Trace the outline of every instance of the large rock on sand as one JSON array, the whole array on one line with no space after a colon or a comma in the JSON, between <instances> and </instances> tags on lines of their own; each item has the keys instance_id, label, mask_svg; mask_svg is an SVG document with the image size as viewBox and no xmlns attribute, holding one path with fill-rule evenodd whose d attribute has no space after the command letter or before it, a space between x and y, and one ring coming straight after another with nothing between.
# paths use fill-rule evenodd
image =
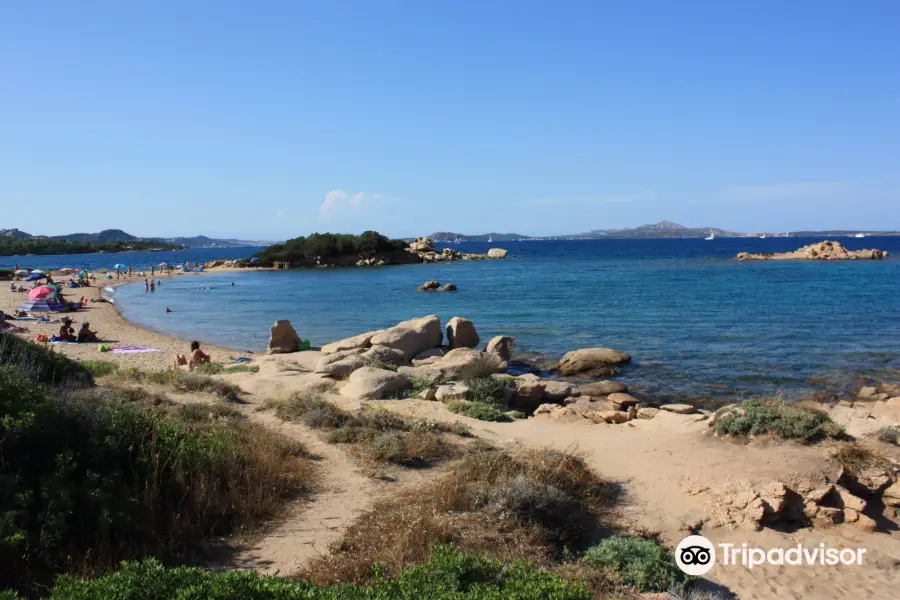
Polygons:
<instances>
[{"instance_id":1,"label":"large rock on sand","mask_svg":"<svg viewBox=\"0 0 900 600\"><path fill-rule=\"evenodd\" d=\"M399 367L399 372L411 377L417 377L433 381L439 379L455 378L461 375L483 376L501 372L505 370L505 363L501 363L494 355L468 348L459 348L447 352L445 356L434 361L412 367Z\"/></svg>"},{"instance_id":2,"label":"large rock on sand","mask_svg":"<svg viewBox=\"0 0 900 600\"><path fill-rule=\"evenodd\" d=\"M393 397L412 387L410 380L405 376L399 373L387 370L368 367L363 367L350 374L349 383L340 390L341 395L350 398L360 400L373 400Z\"/></svg>"},{"instance_id":3,"label":"large rock on sand","mask_svg":"<svg viewBox=\"0 0 900 600\"><path fill-rule=\"evenodd\" d=\"M394 365L401 365L408 362L404 353L400 350L383 346L373 346L361 354L360 357L368 362L379 362L383 364Z\"/></svg>"},{"instance_id":4,"label":"large rock on sand","mask_svg":"<svg viewBox=\"0 0 900 600\"><path fill-rule=\"evenodd\" d=\"M514 349L515 341L513 337L509 336L496 336L489 341L486 350L487 353L495 355L503 362L508 362L511 358Z\"/></svg>"},{"instance_id":5,"label":"large rock on sand","mask_svg":"<svg viewBox=\"0 0 900 600\"><path fill-rule=\"evenodd\" d=\"M372 338L382 331L374 331L337 341L323 346L321 351L326 354L331 354L337 352L355 349L366 348L370 347Z\"/></svg>"},{"instance_id":6,"label":"large rock on sand","mask_svg":"<svg viewBox=\"0 0 900 600\"><path fill-rule=\"evenodd\" d=\"M297 351L301 342L301 339L291 324L290 320L276 320L270 331L270 338L267 353L272 354L292 353Z\"/></svg>"},{"instance_id":7,"label":"large rock on sand","mask_svg":"<svg viewBox=\"0 0 900 600\"><path fill-rule=\"evenodd\" d=\"M447 323L446 330L448 345L453 349L465 347L468 348L474 348L479 344L480 339L473 323L468 319L460 317L454 317Z\"/></svg>"},{"instance_id":8,"label":"large rock on sand","mask_svg":"<svg viewBox=\"0 0 900 600\"><path fill-rule=\"evenodd\" d=\"M402 351L407 359L411 359L426 350L441 346L443 335L440 320L437 316L431 315L425 317L404 321L389 329L379 332L370 339L371 345L384 346Z\"/></svg>"},{"instance_id":9,"label":"large rock on sand","mask_svg":"<svg viewBox=\"0 0 900 600\"><path fill-rule=\"evenodd\" d=\"M557 369L561 375L571 375L580 374L584 375L595 374L618 374L617 366L629 362L632 357L628 354L617 350L606 348L588 348L569 352L560 359Z\"/></svg>"},{"instance_id":10,"label":"large rock on sand","mask_svg":"<svg viewBox=\"0 0 900 600\"><path fill-rule=\"evenodd\" d=\"M332 377L341 378L349 376L352 372L366 365L367 361L363 359L361 355L368 351L361 349L355 349L338 352L324 356L320 359L315 369L315 373L327 375Z\"/></svg>"}]
</instances>

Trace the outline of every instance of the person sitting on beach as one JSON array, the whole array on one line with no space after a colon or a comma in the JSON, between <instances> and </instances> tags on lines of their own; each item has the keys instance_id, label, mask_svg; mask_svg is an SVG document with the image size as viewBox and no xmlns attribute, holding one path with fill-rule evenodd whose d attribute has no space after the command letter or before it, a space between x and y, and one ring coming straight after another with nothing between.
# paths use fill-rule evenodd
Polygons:
<instances>
[{"instance_id":1,"label":"person sitting on beach","mask_svg":"<svg viewBox=\"0 0 900 600\"><path fill-rule=\"evenodd\" d=\"M101 341L97 333L90 330L88 322L84 322L81 327L77 335L77 340L79 343L96 342Z\"/></svg>"},{"instance_id":2,"label":"person sitting on beach","mask_svg":"<svg viewBox=\"0 0 900 600\"><path fill-rule=\"evenodd\" d=\"M190 347L190 355L189 359L186 355L176 355L175 362L175 369L187 365L191 371L197 365L209 363L211 359L209 355L203 352L200 348L200 343L197 341L192 341Z\"/></svg>"},{"instance_id":3,"label":"person sitting on beach","mask_svg":"<svg viewBox=\"0 0 900 600\"><path fill-rule=\"evenodd\" d=\"M70 326L73 321L67 317L64 317L61 324L58 335L60 342L73 342L77 341L77 340L74 334L74 329Z\"/></svg>"}]
</instances>

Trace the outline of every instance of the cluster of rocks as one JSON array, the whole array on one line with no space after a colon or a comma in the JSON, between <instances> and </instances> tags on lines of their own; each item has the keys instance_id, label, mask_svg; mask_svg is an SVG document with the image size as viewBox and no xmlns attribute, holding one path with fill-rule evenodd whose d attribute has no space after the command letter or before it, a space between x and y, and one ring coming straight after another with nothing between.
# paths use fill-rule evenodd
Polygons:
<instances>
[{"instance_id":1,"label":"cluster of rocks","mask_svg":"<svg viewBox=\"0 0 900 600\"><path fill-rule=\"evenodd\" d=\"M900 426L900 384L890 384L880 383L876 385L862 387L857 393L855 398L833 396L817 396L805 400L800 404L827 414L835 421L844 424L855 422L865 423L870 421L875 427L888 426Z\"/></svg>"},{"instance_id":2,"label":"cluster of rocks","mask_svg":"<svg viewBox=\"0 0 900 600\"><path fill-rule=\"evenodd\" d=\"M851 474L841 469L835 478L823 475L801 479L789 486L778 481L754 485L748 484L736 485L722 493L710 494L709 521L711 525L752 530L781 523L803 526L828 527L843 523L851 524L866 532L878 531L878 519L883 511L891 514L900 504L900 469L895 466L879 466L857 474ZM687 491L692 494L702 493L706 488Z\"/></svg>"},{"instance_id":3,"label":"cluster of rocks","mask_svg":"<svg viewBox=\"0 0 900 600\"><path fill-rule=\"evenodd\" d=\"M508 253L505 249L495 248L490 249L487 254L464 253L448 248L437 250L432 240L426 237L420 237L411 242L409 248L410 252L414 253L420 257L423 262L445 262L461 260L474 260L497 259L506 258Z\"/></svg>"},{"instance_id":4,"label":"cluster of rocks","mask_svg":"<svg viewBox=\"0 0 900 600\"><path fill-rule=\"evenodd\" d=\"M839 242L829 241L824 241L806 246L792 252L768 254L741 252L735 258L739 260L879 260L887 257L889 252L876 249L848 250Z\"/></svg>"},{"instance_id":5,"label":"cluster of rocks","mask_svg":"<svg viewBox=\"0 0 900 600\"><path fill-rule=\"evenodd\" d=\"M543 417L563 422L572 422L586 420L598 424L622 424L637 419L653 419L662 411L686 415L696 415L696 419L707 419L709 413L698 410L695 406L687 404L666 404L642 401L627 393L627 388L621 383L610 381L599 381L575 388L570 386L561 402L544 403L538 406L534 413L536 417Z\"/></svg>"},{"instance_id":6,"label":"cluster of rocks","mask_svg":"<svg viewBox=\"0 0 900 600\"><path fill-rule=\"evenodd\" d=\"M452 283L448 283L443 285L439 282L435 280L431 280L418 287L418 291L437 291L439 290L453 292L457 291L457 286Z\"/></svg>"}]
</instances>

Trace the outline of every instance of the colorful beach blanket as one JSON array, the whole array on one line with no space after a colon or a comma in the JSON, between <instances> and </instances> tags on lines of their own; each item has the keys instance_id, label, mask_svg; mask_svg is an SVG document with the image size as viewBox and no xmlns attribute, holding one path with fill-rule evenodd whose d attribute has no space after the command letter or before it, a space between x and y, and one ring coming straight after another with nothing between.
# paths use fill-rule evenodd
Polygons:
<instances>
[{"instance_id":1,"label":"colorful beach blanket","mask_svg":"<svg viewBox=\"0 0 900 600\"><path fill-rule=\"evenodd\" d=\"M112 353L129 354L151 352L158 352L158 349L146 347L127 346L125 347L121 347L113 348L108 352Z\"/></svg>"}]
</instances>

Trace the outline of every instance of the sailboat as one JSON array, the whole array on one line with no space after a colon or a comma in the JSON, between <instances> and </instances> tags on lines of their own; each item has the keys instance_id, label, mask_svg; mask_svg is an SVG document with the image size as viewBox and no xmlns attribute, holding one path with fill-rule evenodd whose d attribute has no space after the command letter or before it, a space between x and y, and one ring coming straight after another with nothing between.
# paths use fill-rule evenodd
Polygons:
<instances>
[{"instance_id":1,"label":"sailboat","mask_svg":"<svg viewBox=\"0 0 900 600\"><path fill-rule=\"evenodd\" d=\"M487 241L488 243L492 243L493 242L492 238L493 237L489 235L489 237Z\"/></svg>"},{"instance_id":2,"label":"sailboat","mask_svg":"<svg viewBox=\"0 0 900 600\"><path fill-rule=\"evenodd\" d=\"M713 240L715 239L715 235L713 231L710 228L710 234L709 236L704 239L706 240Z\"/></svg>"},{"instance_id":3,"label":"sailboat","mask_svg":"<svg viewBox=\"0 0 900 600\"><path fill-rule=\"evenodd\" d=\"M765 234L761 234L759 237L759 239L764 239L768 236Z\"/></svg>"},{"instance_id":4,"label":"sailboat","mask_svg":"<svg viewBox=\"0 0 900 600\"><path fill-rule=\"evenodd\" d=\"M864 238L866 237L864 233L858 233L852 237L856 238Z\"/></svg>"}]
</instances>

